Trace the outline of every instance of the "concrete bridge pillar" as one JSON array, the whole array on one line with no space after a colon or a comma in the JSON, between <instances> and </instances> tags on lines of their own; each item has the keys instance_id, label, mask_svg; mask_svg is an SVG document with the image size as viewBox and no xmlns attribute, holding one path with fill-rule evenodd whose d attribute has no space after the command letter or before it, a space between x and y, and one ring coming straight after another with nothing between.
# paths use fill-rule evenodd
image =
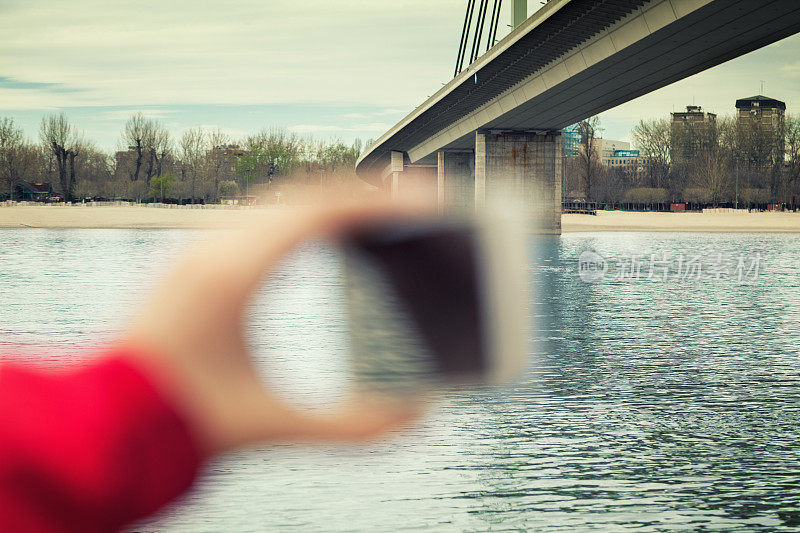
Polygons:
<instances>
[{"instance_id":1,"label":"concrete bridge pillar","mask_svg":"<svg viewBox=\"0 0 800 533\"><path fill-rule=\"evenodd\" d=\"M475 152L475 205L479 208L492 201L519 200L540 223L542 232L559 234L561 230L561 197L563 142L561 131L533 132L495 132L478 131L476 135Z\"/></svg>"},{"instance_id":2,"label":"concrete bridge pillar","mask_svg":"<svg viewBox=\"0 0 800 533\"><path fill-rule=\"evenodd\" d=\"M405 155L403 152L391 151L390 173L388 177L389 181L389 193L391 198L398 198L400 187L400 178L405 169L405 163L404 159Z\"/></svg>"},{"instance_id":3,"label":"concrete bridge pillar","mask_svg":"<svg viewBox=\"0 0 800 533\"><path fill-rule=\"evenodd\" d=\"M437 192L439 212L452 209L457 210L469 210L474 209L475 193L475 160L473 151L452 152L440 151L438 155L437 180Z\"/></svg>"},{"instance_id":4,"label":"concrete bridge pillar","mask_svg":"<svg viewBox=\"0 0 800 533\"><path fill-rule=\"evenodd\" d=\"M409 163L407 155L403 152L397 151L391 151L391 163L384 172L383 181L385 189L391 198L400 198L405 196L416 197L429 197L431 201L435 199L437 178L437 165L420 163L414 164Z\"/></svg>"}]
</instances>

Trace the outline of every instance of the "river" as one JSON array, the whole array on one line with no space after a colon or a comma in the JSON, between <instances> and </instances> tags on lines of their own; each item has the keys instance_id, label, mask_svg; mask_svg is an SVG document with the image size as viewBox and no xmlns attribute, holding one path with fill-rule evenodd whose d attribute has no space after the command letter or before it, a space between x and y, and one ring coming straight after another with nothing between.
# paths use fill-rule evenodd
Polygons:
<instances>
[{"instance_id":1,"label":"river","mask_svg":"<svg viewBox=\"0 0 800 533\"><path fill-rule=\"evenodd\" d=\"M800 276L800 236L759 234L575 233L542 243L532 273L539 289L531 308L536 318L534 360L524 378L508 388L467 394L444 401L414 430L381 443L358 448L284 446L234 455L211 464L195 491L159 517L134 527L135 531L568 531L604 530L675 531L793 531L800 527ZM173 256L192 238L192 232L173 230L62 230L0 229L0 348L12 349L21 344L68 365L76 348L99 345L122 327ZM332 251L314 244L300 251L274 276L254 307L249 335L265 378L288 399L304 405L324 404L342 395L347 383L347 332L342 310L341 282ZM579 257L592 269L579 269Z\"/></svg>"}]
</instances>

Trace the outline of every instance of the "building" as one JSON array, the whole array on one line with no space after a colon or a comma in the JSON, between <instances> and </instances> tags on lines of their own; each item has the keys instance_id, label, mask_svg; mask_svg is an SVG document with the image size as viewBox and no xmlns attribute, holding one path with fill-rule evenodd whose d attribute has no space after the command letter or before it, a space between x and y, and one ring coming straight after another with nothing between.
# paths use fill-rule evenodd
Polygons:
<instances>
[{"instance_id":1,"label":"building","mask_svg":"<svg viewBox=\"0 0 800 533\"><path fill-rule=\"evenodd\" d=\"M616 152L625 151L630 151L630 143L626 141L613 140L598 138L593 138L594 151L602 164L609 165L608 161L613 158ZM567 137L565 134L565 154L569 156L578 156L581 146L580 139L580 135L576 130L577 141L567 150Z\"/></svg>"},{"instance_id":2,"label":"building","mask_svg":"<svg viewBox=\"0 0 800 533\"><path fill-rule=\"evenodd\" d=\"M717 116L713 113L703 111L701 106L690 105L692 106L686 106L686 112L675 112L671 113L671 122L678 125L697 124L715 124Z\"/></svg>"},{"instance_id":3,"label":"building","mask_svg":"<svg viewBox=\"0 0 800 533\"><path fill-rule=\"evenodd\" d=\"M737 120L740 122L758 122L764 126L777 129L785 124L785 116L786 106L785 102L759 95L747 98L738 99L735 104L737 111Z\"/></svg>"},{"instance_id":4,"label":"building","mask_svg":"<svg viewBox=\"0 0 800 533\"><path fill-rule=\"evenodd\" d=\"M53 193L52 185L48 183L31 183L23 181L15 184L12 190L12 200L23 201L44 201L51 197Z\"/></svg>"},{"instance_id":5,"label":"building","mask_svg":"<svg viewBox=\"0 0 800 533\"><path fill-rule=\"evenodd\" d=\"M574 124L562 130L564 149L565 156L578 156L581 144L581 136L578 124ZM595 149L601 159L611 158L615 150L626 150L630 149L630 143L623 141L611 140L599 138L594 138Z\"/></svg>"},{"instance_id":6,"label":"building","mask_svg":"<svg viewBox=\"0 0 800 533\"><path fill-rule=\"evenodd\" d=\"M577 156L581 140L578 124L574 124L569 126L562 131L564 150L565 155L571 157Z\"/></svg>"},{"instance_id":7,"label":"building","mask_svg":"<svg viewBox=\"0 0 800 533\"><path fill-rule=\"evenodd\" d=\"M115 154L115 178L118 179L129 178L132 173L135 166L135 162L137 157L137 153L134 148L129 147L127 150L121 151L117 151Z\"/></svg>"},{"instance_id":8,"label":"building","mask_svg":"<svg viewBox=\"0 0 800 533\"><path fill-rule=\"evenodd\" d=\"M714 148L717 143L717 114L703 111L701 106L690 105L686 107L686 112L671 112L671 159L673 163L691 163L703 150Z\"/></svg>"},{"instance_id":9,"label":"building","mask_svg":"<svg viewBox=\"0 0 800 533\"><path fill-rule=\"evenodd\" d=\"M608 160L614 157L614 153L621 150L630 150L630 143L625 141L596 138L595 141L597 150L599 154L602 163L607 164L607 160Z\"/></svg>"},{"instance_id":10,"label":"building","mask_svg":"<svg viewBox=\"0 0 800 533\"><path fill-rule=\"evenodd\" d=\"M603 161L606 166L610 168L619 168L633 170L639 170L641 166L640 163L640 152L637 150L628 150L614 150L610 157L604 159Z\"/></svg>"},{"instance_id":11,"label":"building","mask_svg":"<svg viewBox=\"0 0 800 533\"><path fill-rule=\"evenodd\" d=\"M212 148L212 159L219 162L222 171L226 174L232 176L236 173L238 161L243 157L249 154L249 152L240 148L240 146L236 144L230 144L226 145L216 146Z\"/></svg>"},{"instance_id":12,"label":"building","mask_svg":"<svg viewBox=\"0 0 800 533\"><path fill-rule=\"evenodd\" d=\"M738 99L735 104L737 112L737 126L743 154L751 163L774 163L783 162L785 147L785 116L786 106L785 102L761 95Z\"/></svg>"}]
</instances>

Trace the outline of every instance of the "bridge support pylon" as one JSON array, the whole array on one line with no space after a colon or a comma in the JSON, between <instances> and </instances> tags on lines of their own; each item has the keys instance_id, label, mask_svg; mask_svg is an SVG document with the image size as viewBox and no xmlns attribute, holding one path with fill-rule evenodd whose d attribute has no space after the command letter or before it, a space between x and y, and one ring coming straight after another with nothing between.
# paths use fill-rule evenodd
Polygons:
<instances>
[{"instance_id":1,"label":"bridge support pylon","mask_svg":"<svg viewBox=\"0 0 800 533\"><path fill-rule=\"evenodd\" d=\"M410 197L436 199L433 195L437 194L437 165L429 163L419 163L413 164L409 162L407 154L400 151L392 151L389 165L384 171L382 177L383 187L390 198Z\"/></svg>"},{"instance_id":2,"label":"bridge support pylon","mask_svg":"<svg viewBox=\"0 0 800 533\"><path fill-rule=\"evenodd\" d=\"M473 151L438 151L437 180L437 192L439 211L444 212L455 210L473 210L475 205L475 160Z\"/></svg>"},{"instance_id":3,"label":"bridge support pylon","mask_svg":"<svg viewBox=\"0 0 800 533\"><path fill-rule=\"evenodd\" d=\"M563 139L560 130L539 132L504 132L477 131L475 141L475 206L480 209L488 204L501 204L505 201L518 201L539 222L538 232L561 234L561 190L563 166Z\"/></svg>"}]
</instances>

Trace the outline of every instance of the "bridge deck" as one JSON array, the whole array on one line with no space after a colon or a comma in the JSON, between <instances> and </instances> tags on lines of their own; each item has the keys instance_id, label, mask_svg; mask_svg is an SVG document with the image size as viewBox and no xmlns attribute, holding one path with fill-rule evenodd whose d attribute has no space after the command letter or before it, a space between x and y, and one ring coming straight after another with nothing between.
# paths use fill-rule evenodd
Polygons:
<instances>
[{"instance_id":1,"label":"bridge deck","mask_svg":"<svg viewBox=\"0 0 800 533\"><path fill-rule=\"evenodd\" d=\"M553 0L380 138L358 161L357 170L364 179L375 183L388 163L390 150L407 152L413 162L428 159L439 149L470 149L475 129L506 129L525 130L558 129L800 31L800 3L795 0L765 0L759 3L748 0Z\"/></svg>"}]
</instances>

